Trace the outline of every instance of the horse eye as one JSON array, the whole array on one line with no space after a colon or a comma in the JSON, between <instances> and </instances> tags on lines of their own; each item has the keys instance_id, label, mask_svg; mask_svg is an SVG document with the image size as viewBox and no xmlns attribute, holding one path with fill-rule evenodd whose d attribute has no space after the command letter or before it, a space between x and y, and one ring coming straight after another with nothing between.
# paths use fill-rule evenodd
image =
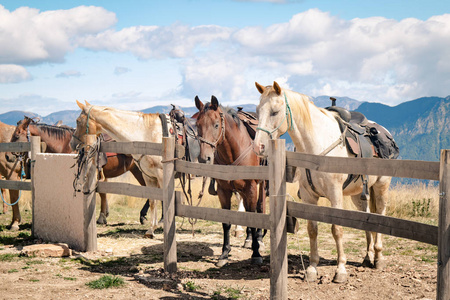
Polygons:
<instances>
[{"instance_id":1,"label":"horse eye","mask_svg":"<svg viewBox=\"0 0 450 300\"><path fill-rule=\"evenodd\" d=\"M214 125L215 129L218 129L219 128L219 124L217 123Z\"/></svg>"},{"instance_id":2,"label":"horse eye","mask_svg":"<svg viewBox=\"0 0 450 300\"><path fill-rule=\"evenodd\" d=\"M274 111L276 112L272 111L271 114L271 116L276 116L278 113L278 111Z\"/></svg>"}]
</instances>

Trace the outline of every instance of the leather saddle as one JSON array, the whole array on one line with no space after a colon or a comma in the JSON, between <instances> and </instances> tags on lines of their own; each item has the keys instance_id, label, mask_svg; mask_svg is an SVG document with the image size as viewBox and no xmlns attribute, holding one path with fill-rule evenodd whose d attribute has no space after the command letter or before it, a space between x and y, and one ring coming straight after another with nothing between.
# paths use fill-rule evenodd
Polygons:
<instances>
[{"instance_id":1,"label":"leather saddle","mask_svg":"<svg viewBox=\"0 0 450 300\"><path fill-rule=\"evenodd\" d=\"M259 122L257 118L256 113L243 111L243 107L237 107L238 109L237 114L239 118L244 124L252 140L254 140L256 133L256 129L258 125Z\"/></svg>"}]
</instances>

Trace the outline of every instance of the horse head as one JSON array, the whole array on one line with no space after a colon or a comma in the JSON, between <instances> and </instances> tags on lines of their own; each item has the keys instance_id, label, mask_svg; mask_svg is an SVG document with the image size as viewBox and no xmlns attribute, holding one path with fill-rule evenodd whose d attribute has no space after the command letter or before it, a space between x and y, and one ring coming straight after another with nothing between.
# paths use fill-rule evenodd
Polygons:
<instances>
[{"instance_id":1,"label":"horse head","mask_svg":"<svg viewBox=\"0 0 450 300\"><path fill-rule=\"evenodd\" d=\"M224 140L225 134L225 122L222 111L219 105L219 103L216 97L212 95L210 103L203 104L201 100L196 95L195 99L195 103L198 110L199 110L196 123L199 139L201 143L200 148L200 158L206 161L213 162L214 158L214 153L218 144L219 144Z\"/></svg>"},{"instance_id":2,"label":"horse head","mask_svg":"<svg viewBox=\"0 0 450 300\"><path fill-rule=\"evenodd\" d=\"M26 116L25 115L23 120L18 121L15 129L11 137L10 142L29 142L28 131L29 124L35 122L32 118ZM16 157L20 155L20 153L10 152L6 152L5 156L8 162L14 162L16 158Z\"/></svg>"},{"instance_id":3,"label":"horse head","mask_svg":"<svg viewBox=\"0 0 450 300\"><path fill-rule=\"evenodd\" d=\"M269 139L277 139L289 129L289 123L291 120L291 116L288 117L288 110L286 97L282 88L274 81L273 86L267 86L265 87L256 82L255 83L256 87L260 93L260 102L256 109L259 119L259 123L255 137L254 143L256 153L264 156L268 143Z\"/></svg>"},{"instance_id":4,"label":"horse head","mask_svg":"<svg viewBox=\"0 0 450 300\"><path fill-rule=\"evenodd\" d=\"M94 106L85 101L86 104L82 104L78 100L77 103L81 110L80 116L76 119L76 127L75 131L72 136L72 138L70 142L70 146L72 150L76 150L79 145L86 143L86 135L90 134L94 134L98 135L101 131L101 127L94 119L91 114L91 111Z\"/></svg>"}]
</instances>

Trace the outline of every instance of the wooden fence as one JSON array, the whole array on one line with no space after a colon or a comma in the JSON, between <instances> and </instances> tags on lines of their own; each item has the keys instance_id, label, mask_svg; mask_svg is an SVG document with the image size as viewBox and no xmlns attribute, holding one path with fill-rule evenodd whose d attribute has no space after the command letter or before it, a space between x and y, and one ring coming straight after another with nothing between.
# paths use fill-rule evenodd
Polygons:
<instances>
[{"instance_id":1,"label":"wooden fence","mask_svg":"<svg viewBox=\"0 0 450 300\"><path fill-rule=\"evenodd\" d=\"M285 140L271 140L268 149L268 166L254 167L208 165L188 162L176 159L182 152L175 145L174 138L164 138L162 144L140 142L120 143L102 143L99 151L131 154L162 155L164 179L162 188L143 187L124 183L98 182L97 192L112 193L159 200L163 201L164 219L164 267L167 272L177 272L177 256L175 230L175 216L181 216L266 229L270 230L270 299L287 299L287 248L286 215L329 223L406 238L431 244L438 245L437 272L437 300L450 300L450 204L448 200L450 193L450 150L441 150L441 162L326 157L285 151ZM440 180L440 195L439 226L435 226L363 212L336 209L286 201L286 166L292 166L325 172L353 174L381 175L397 177L436 180ZM249 179L270 180L270 214L260 214L191 206L183 204L181 193L174 190L174 172L180 172L226 180ZM0 187L6 187L5 181L1 181Z\"/></svg>"}]
</instances>

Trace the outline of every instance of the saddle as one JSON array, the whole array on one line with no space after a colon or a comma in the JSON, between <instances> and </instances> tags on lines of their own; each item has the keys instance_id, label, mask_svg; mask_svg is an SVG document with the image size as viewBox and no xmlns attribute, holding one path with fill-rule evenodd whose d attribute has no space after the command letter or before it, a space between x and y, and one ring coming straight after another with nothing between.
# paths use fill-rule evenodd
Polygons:
<instances>
[{"instance_id":1,"label":"saddle","mask_svg":"<svg viewBox=\"0 0 450 300\"><path fill-rule=\"evenodd\" d=\"M368 120L361 112L351 111L341 107L335 106L336 98L330 98L332 101L332 106L326 108L327 110L337 113L336 119L344 136L346 146L349 151L357 157L366 158L376 157L386 159L396 159L399 155L399 149L391 134L382 126L374 122ZM368 189L367 185L368 177L359 175L350 174L342 186L344 190L352 181L356 181L359 177L363 177L363 192L360 199L367 200Z\"/></svg>"},{"instance_id":2,"label":"saddle","mask_svg":"<svg viewBox=\"0 0 450 300\"><path fill-rule=\"evenodd\" d=\"M243 111L243 107L237 107L238 109L237 114L239 118L244 124L249 134L253 141L255 139L256 131L259 122L256 116L256 113L248 112Z\"/></svg>"}]
</instances>

